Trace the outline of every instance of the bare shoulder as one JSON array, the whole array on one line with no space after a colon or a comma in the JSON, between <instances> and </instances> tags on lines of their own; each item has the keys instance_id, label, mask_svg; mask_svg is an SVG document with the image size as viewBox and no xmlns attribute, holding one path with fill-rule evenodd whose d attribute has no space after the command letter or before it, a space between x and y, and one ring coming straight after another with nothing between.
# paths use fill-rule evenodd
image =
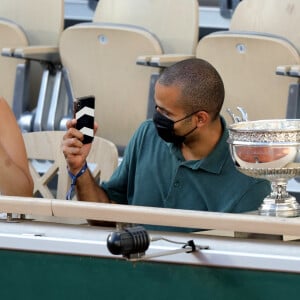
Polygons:
<instances>
[{"instance_id":1,"label":"bare shoulder","mask_svg":"<svg viewBox=\"0 0 300 300\"><path fill-rule=\"evenodd\" d=\"M5 121L6 122L16 122L15 117L12 110L6 100L2 97L0 97L0 114L1 118L0 119L0 123L2 120L2 124L4 119Z\"/></svg>"},{"instance_id":2,"label":"bare shoulder","mask_svg":"<svg viewBox=\"0 0 300 300\"><path fill-rule=\"evenodd\" d=\"M7 102L4 98L0 96L0 103L1 107L8 107L8 103Z\"/></svg>"},{"instance_id":3,"label":"bare shoulder","mask_svg":"<svg viewBox=\"0 0 300 300\"><path fill-rule=\"evenodd\" d=\"M0 135L5 138L8 134L7 130L9 127L10 136L13 132L13 134L19 134L19 130L20 130L18 126L17 121L12 110L6 100L2 97L0 97Z\"/></svg>"},{"instance_id":4,"label":"bare shoulder","mask_svg":"<svg viewBox=\"0 0 300 300\"><path fill-rule=\"evenodd\" d=\"M6 113L12 114L12 111L6 100L2 97L0 97L0 114L8 114Z\"/></svg>"}]
</instances>

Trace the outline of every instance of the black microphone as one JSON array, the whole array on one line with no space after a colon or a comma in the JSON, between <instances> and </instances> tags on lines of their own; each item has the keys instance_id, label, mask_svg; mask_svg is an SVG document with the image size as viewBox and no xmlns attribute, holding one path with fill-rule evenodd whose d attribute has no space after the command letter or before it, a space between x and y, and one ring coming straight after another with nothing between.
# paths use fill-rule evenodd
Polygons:
<instances>
[{"instance_id":1,"label":"black microphone","mask_svg":"<svg viewBox=\"0 0 300 300\"><path fill-rule=\"evenodd\" d=\"M122 255L125 257L130 258L133 256L139 257L144 254L148 248L150 244L150 238L147 232L143 226L136 226L134 227L127 227L122 230L110 233L107 238L107 247L110 252L115 255Z\"/></svg>"}]
</instances>

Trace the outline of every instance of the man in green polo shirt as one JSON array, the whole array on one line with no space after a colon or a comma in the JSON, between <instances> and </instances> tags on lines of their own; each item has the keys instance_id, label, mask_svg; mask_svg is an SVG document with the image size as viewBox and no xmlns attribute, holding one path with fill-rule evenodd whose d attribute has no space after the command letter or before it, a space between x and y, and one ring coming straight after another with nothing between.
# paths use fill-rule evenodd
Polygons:
<instances>
[{"instance_id":1,"label":"man in green polo shirt","mask_svg":"<svg viewBox=\"0 0 300 300\"><path fill-rule=\"evenodd\" d=\"M228 133L224 119L219 115L224 99L224 88L222 80L217 71L206 61L194 58L182 61L173 65L165 70L160 76L155 86L155 96L156 110L152 120L145 121L136 131L126 148L122 162L116 170L109 181L105 182L100 186L94 181L89 171L84 171L76 180L76 191L79 200L89 199L89 201L138 205L147 206L195 210L237 213L256 210L264 198L271 192L269 182L248 177L237 171L231 158L227 141ZM68 130L64 137L63 146L63 151L67 161L69 170L73 174L79 174L85 164L91 145L85 145L81 144L82 134L74 128L76 120L68 121Z\"/></svg>"}]
</instances>

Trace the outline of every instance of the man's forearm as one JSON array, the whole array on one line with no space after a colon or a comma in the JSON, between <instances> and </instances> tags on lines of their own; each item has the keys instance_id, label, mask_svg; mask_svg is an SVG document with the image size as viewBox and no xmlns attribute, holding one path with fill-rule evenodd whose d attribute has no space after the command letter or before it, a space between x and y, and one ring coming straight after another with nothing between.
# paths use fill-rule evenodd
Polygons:
<instances>
[{"instance_id":1,"label":"man's forearm","mask_svg":"<svg viewBox=\"0 0 300 300\"><path fill-rule=\"evenodd\" d=\"M76 186L76 191L78 199L78 200L83 201L94 202L111 203L111 202L108 197L104 190L99 186L93 177L89 170L87 170L84 174L77 179Z\"/></svg>"}]
</instances>

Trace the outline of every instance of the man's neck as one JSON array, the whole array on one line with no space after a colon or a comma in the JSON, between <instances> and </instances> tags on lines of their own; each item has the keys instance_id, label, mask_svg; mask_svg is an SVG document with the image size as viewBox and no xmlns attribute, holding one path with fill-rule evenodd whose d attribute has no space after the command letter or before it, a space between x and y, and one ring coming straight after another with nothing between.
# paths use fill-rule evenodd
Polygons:
<instances>
[{"instance_id":1,"label":"man's neck","mask_svg":"<svg viewBox=\"0 0 300 300\"><path fill-rule=\"evenodd\" d=\"M193 139L189 139L184 143L182 144L181 148L182 154L186 160L199 160L204 158L208 156L213 150L216 146L220 139L222 135L223 131L221 120L220 118L214 121L199 130L202 132L198 135L193 137Z\"/></svg>"}]
</instances>

